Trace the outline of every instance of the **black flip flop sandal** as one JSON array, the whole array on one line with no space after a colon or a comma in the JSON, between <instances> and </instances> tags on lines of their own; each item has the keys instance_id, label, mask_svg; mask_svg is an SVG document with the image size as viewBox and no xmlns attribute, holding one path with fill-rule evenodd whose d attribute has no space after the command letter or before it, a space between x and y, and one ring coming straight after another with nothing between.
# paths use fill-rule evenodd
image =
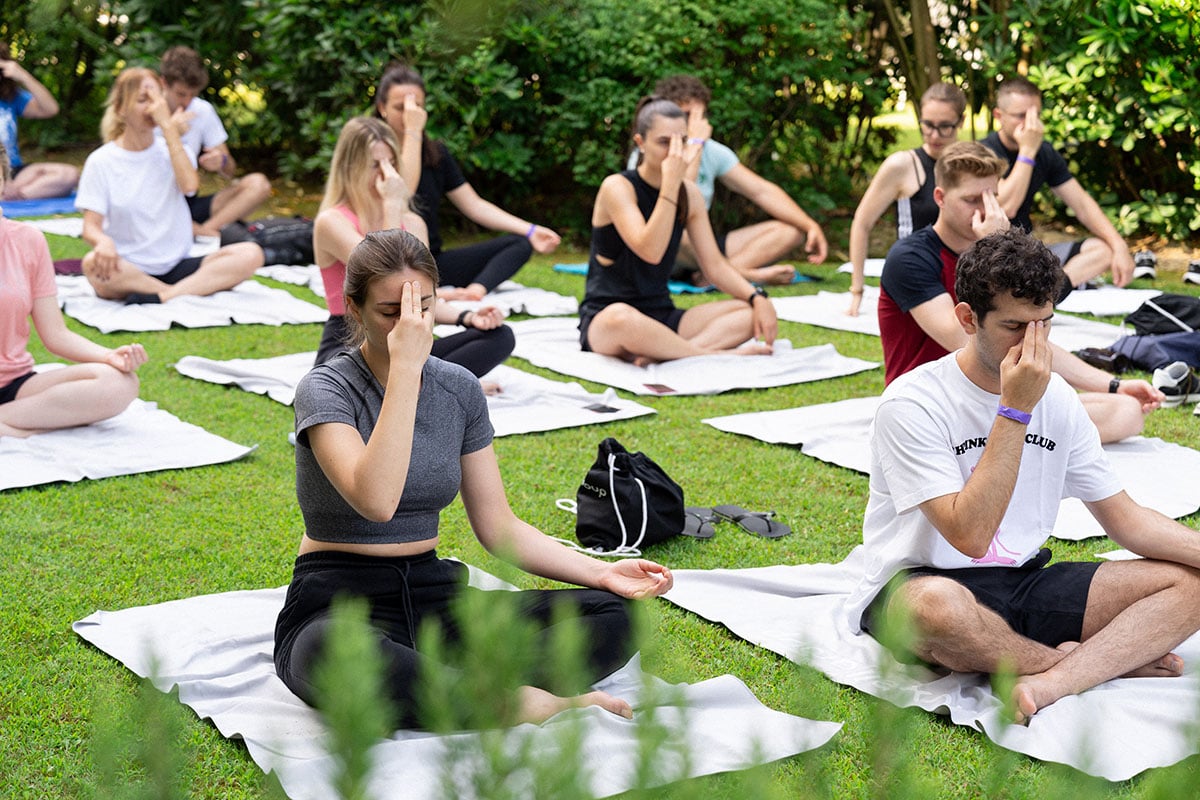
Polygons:
<instances>
[{"instance_id":1,"label":"black flip flop sandal","mask_svg":"<svg viewBox=\"0 0 1200 800\"><path fill-rule=\"evenodd\" d=\"M760 512L750 511L735 505L722 505L713 507L712 511L719 518L733 522L749 533L765 538L774 539L789 535L791 531L790 527L783 523L774 520L775 511Z\"/></svg>"}]
</instances>

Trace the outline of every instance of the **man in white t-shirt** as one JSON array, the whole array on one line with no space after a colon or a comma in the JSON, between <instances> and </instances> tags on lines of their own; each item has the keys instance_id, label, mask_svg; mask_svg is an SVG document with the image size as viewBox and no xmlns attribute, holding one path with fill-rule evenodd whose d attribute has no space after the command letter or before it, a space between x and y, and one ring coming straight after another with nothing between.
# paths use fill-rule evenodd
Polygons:
<instances>
[{"instance_id":1,"label":"man in white t-shirt","mask_svg":"<svg viewBox=\"0 0 1200 800\"><path fill-rule=\"evenodd\" d=\"M271 195L270 181L261 173L252 173L236 178L237 164L227 146L228 135L213 106L197 95L208 85L208 73L196 51L184 46L176 46L167 50L161 58L160 73L165 85L165 96L176 121L176 127L183 131L182 140L199 167L227 179L229 183L215 194L190 196L188 202L195 236L219 237L221 228L250 214Z\"/></svg>"},{"instance_id":2,"label":"man in white t-shirt","mask_svg":"<svg viewBox=\"0 0 1200 800\"><path fill-rule=\"evenodd\" d=\"M865 576L848 601L850 627L878 633L887 622L907 618L914 634L912 652L921 659L959 672L991 672L1008 667L1019 675L1013 697L1020 720L1051 703L1119 676L1179 676L1184 664L1171 650L1200 628L1200 539L1195 531L1136 503L1123 491L1100 446L1099 437L1074 391L1052 370L1048 334L1063 275L1056 256L1026 233L1014 229L982 238L960 257L957 268L955 317L968 337L965 347L898 377L885 392L873 425L869 500L864 520ZM1080 497L1114 542L1145 558L1131 561L1047 564L1051 554L1042 548L1053 528L1062 497Z\"/></svg>"},{"instance_id":3,"label":"man in white t-shirt","mask_svg":"<svg viewBox=\"0 0 1200 800\"><path fill-rule=\"evenodd\" d=\"M720 248L730 262L746 279L756 283L788 284L796 277L792 265L776 263L803 244L810 263L821 264L827 256L827 243L821 227L778 185L762 177L741 163L730 148L711 138L713 129L706 118L712 92L699 79L689 75L674 75L658 81L654 90L655 95L676 103L688 116L688 147L701 147L701 157L695 160L687 178L697 183L706 202L706 207L711 208L716 181L748 199L768 215L771 219L732 230L717 237ZM699 274L698 264L685 231L676 261L680 272ZM638 155L636 151L630 157L630 169L637 167Z\"/></svg>"}]
</instances>

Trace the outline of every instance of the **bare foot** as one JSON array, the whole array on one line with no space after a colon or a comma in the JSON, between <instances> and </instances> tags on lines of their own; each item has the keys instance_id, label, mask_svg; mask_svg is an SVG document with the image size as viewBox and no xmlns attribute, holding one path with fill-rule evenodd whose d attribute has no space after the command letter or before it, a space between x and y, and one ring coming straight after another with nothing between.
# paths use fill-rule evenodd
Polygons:
<instances>
[{"instance_id":1,"label":"bare foot","mask_svg":"<svg viewBox=\"0 0 1200 800\"><path fill-rule=\"evenodd\" d=\"M796 275L796 269L790 264L776 264L769 266L754 269L745 277L753 282L777 285L784 285L792 283Z\"/></svg>"},{"instance_id":2,"label":"bare foot","mask_svg":"<svg viewBox=\"0 0 1200 800\"><path fill-rule=\"evenodd\" d=\"M502 388L499 383L492 381L487 381L481 380L480 383L485 395L492 396L498 395L502 393Z\"/></svg>"},{"instance_id":3,"label":"bare foot","mask_svg":"<svg viewBox=\"0 0 1200 800\"><path fill-rule=\"evenodd\" d=\"M520 723L529 722L540 724L556 714L571 708L595 705L624 718L631 719L633 715L631 706L624 700L600 691L596 691L572 697L561 697L532 686L523 686L518 691L519 708L515 722Z\"/></svg>"},{"instance_id":4,"label":"bare foot","mask_svg":"<svg viewBox=\"0 0 1200 800\"><path fill-rule=\"evenodd\" d=\"M646 356L633 356L632 362L635 366L642 367L646 367L653 364L660 363L659 360Z\"/></svg>"},{"instance_id":5,"label":"bare foot","mask_svg":"<svg viewBox=\"0 0 1200 800\"><path fill-rule=\"evenodd\" d=\"M0 423L0 438L6 437L17 438L28 438L38 431L22 429Z\"/></svg>"},{"instance_id":6,"label":"bare foot","mask_svg":"<svg viewBox=\"0 0 1200 800\"><path fill-rule=\"evenodd\" d=\"M1021 725L1028 725L1030 720L1040 709L1033 688L1025 683L1017 683L1013 689L1014 723Z\"/></svg>"},{"instance_id":7,"label":"bare foot","mask_svg":"<svg viewBox=\"0 0 1200 800\"><path fill-rule=\"evenodd\" d=\"M729 351L724 352L736 355L770 355L774 352L772 346L756 340Z\"/></svg>"},{"instance_id":8,"label":"bare foot","mask_svg":"<svg viewBox=\"0 0 1200 800\"><path fill-rule=\"evenodd\" d=\"M444 300L466 300L470 299L465 294L465 289L458 287L442 286L437 289L436 293L438 297Z\"/></svg>"},{"instance_id":9,"label":"bare foot","mask_svg":"<svg viewBox=\"0 0 1200 800\"><path fill-rule=\"evenodd\" d=\"M1178 677L1182 675L1184 667L1184 660L1175 653L1168 653L1162 657L1139 668L1127 673L1121 677Z\"/></svg>"}]
</instances>

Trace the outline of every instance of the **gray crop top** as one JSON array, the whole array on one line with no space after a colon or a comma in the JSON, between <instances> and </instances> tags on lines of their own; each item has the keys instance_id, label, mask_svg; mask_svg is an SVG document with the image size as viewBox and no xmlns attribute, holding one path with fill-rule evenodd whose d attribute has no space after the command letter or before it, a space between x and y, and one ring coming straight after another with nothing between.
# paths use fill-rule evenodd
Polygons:
<instances>
[{"instance_id":1,"label":"gray crop top","mask_svg":"<svg viewBox=\"0 0 1200 800\"><path fill-rule=\"evenodd\" d=\"M423 368L409 469L399 507L390 522L375 523L359 515L331 484L320 467L308 441L306 429L322 423L339 422L354 426L367 442L383 405L383 388L368 368L357 348L312 369L298 384L294 405L296 425L296 492L309 538L325 542L367 544L421 541L437 537L439 512L457 496L461 481L460 456L485 448L494 438L485 398L477 378L463 368L430 356Z\"/></svg>"}]
</instances>

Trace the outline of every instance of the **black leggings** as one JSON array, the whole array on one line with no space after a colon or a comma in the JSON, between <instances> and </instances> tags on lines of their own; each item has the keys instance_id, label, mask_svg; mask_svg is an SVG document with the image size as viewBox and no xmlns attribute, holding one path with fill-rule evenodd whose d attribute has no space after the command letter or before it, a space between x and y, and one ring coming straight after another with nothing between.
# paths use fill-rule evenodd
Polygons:
<instances>
[{"instance_id":1,"label":"black leggings","mask_svg":"<svg viewBox=\"0 0 1200 800\"><path fill-rule=\"evenodd\" d=\"M515 346L515 336L508 326L503 325L491 330L466 329L461 332L435 340L432 349L432 355L446 361L458 364L466 368L477 377L481 377L508 358ZM325 324L314 364L322 364L346 349L344 342L347 326L344 315L331 315Z\"/></svg>"},{"instance_id":2,"label":"black leggings","mask_svg":"<svg viewBox=\"0 0 1200 800\"><path fill-rule=\"evenodd\" d=\"M440 560L432 551L413 557L380 558L346 553L320 552L305 554L296 559L294 575L276 624L274 662L278 676L299 697L312 706L317 699L313 679L314 667L319 661L331 618L330 603L338 596L364 597L370 603L370 617L385 664L385 679L397 717L397 727L420 728L423 722L417 704L416 684L424 658L415 648L417 633L424 620L439 622L445 642L456 642L461 634L451 611L452 601L464 592L483 591L467 586L467 568L459 562ZM513 612L540 628L535 664L545 665L558 607L565 603L574 607L574 623L581 627L586 673L579 676L581 689L619 668L632 655L631 626L626 600L608 592L590 589L489 592L489 601L513 603ZM534 674L530 683L545 686L551 675ZM456 679L462 674L455 667L439 664L437 670L450 670Z\"/></svg>"},{"instance_id":3,"label":"black leggings","mask_svg":"<svg viewBox=\"0 0 1200 800\"><path fill-rule=\"evenodd\" d=\"M504 281L510 278L528 261L532 254L532 244L523 236L512 234L456 249L442 251L436 255L440 285L447 286L465 287L472 283L482 284L490 292Z\"/></svg>"}]
</instances>

